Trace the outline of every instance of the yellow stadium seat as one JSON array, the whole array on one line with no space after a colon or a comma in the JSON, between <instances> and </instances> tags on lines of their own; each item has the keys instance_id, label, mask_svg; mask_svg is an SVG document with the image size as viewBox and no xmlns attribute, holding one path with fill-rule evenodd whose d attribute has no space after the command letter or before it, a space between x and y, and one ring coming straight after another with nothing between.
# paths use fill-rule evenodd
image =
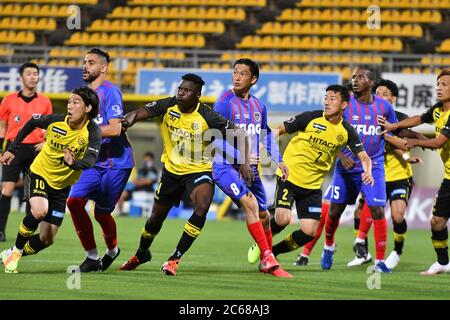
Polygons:
<instances>
[{"instance_id":1,"label":"yellow stadium seat","mask_svg":"<svg viewBox=\"0 0 450 320\"><path fill-rule=\"evenodd\" d=\"M450 52L450 38L448 39L443 40L439 47L436 48L436 51L439 52Z\"/></svg>"},{"instance_id":2,"label":"yellow stadium seat","mask_svg":"<svg viewBox=\"0 0 450 320\"><path fill-rule=\"evenodd\" d=\"M411 23L412 22L420 23L422 14L417 10L405 10L401 13L399 22Z\"/></svg>"}]
</instances>

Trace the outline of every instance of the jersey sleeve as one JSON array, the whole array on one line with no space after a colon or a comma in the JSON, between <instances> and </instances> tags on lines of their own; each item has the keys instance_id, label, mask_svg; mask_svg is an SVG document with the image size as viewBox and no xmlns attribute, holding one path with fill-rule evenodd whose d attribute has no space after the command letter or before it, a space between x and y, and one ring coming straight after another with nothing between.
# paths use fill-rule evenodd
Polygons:
<instances>
[{"instance_id":1,"label":"jersey sleeve","mask_svg":"<svg viewBox=\"0 0 450 320\"><path fill-rule=\"evenodd\" d=\"M311 111L302 113L295 116L295 117L283 122L284 125L287 133L293 133L299 131L304 131L311 120L322 116L324 111L320 110L314 110L316 111Z\"/></svg>"},{"instance_id":2,"label":"jersey sleeve","mask_svg":"<svg viewBox=\"0 0 450 320\"><path fill-rule=\"evenodd\" d=\"M387 111L386 118L388 122L393 123L397 123L398 121L396 114L394 109L390 103L387 103ZM393 133L391 132L386 133L389 135L393 135Z\"/></svg>"},{"instance_id":3,"label":"jersey sleeve","mask_svg":"<svg viewBox=\"0 0 450 320\"><path fill-rule=\"evenodd\" d=\"M267 117L267 111L265 107L264 107L262 111L262 123L261 140L270 157L272 161L278 164L278 163L283 162L283 159L279 149L279 147L274 136L272 131L268 124Z\"/></svg>"},{"instance_id":4,"label":"jersey sleeve","mask_svg":"<svg viewBox=\"0 0 450 320\"><path fill-rule=\"evenodd\" d=\"M8 106L8 98L6 97L4 97L0 105L0 120L8 120L9 112L10 112Z\"/></svg>"},{"instance_id":5,"label":"jersey sleeve","mask_svg":"<svg viewBox=\"0 0 450 320\"><path fill-rule=\"evenodd\" d=\"M353 126L349 125L351 124L346 121L343 121L342 123L348 134L348 138L347 145L350 149L355 155L359 153L360 152L365 151L364 147L360 139L359 135Z\"/></svg>"},{"instance_id":6,"label":"jersey sleeve","mask_svg":"<svg viewBox=\"0 0 450 320\"><path fill-rule=\"evenodd\" d=\"M448 138L450 138L450 118L449 118L446 123L443 127L440 132L442 134Z\"/></svg>"},{"instance_id":7,"label":"jersey sleeve","mask_svg":"<svg viewBox=\"0 0 450 320\"><path fill-rule=\"evenodd\" d=\"M108 121L111 119L118 118L122 118L123 116L123 106L122 95L119 89L114 87L112 89L107 91L106 102L105 100L106 110L106 117Z\"/></svg>"},{"instance_id":8,"label":"jersey sleeve","mask_svg":"<svg viewBox=\"0 0 450 320\"><path fill-rule=\"evenodd\" d=\"M52 114L48 115L36 116L30 119L19 132L16 137L14 141L12 142L8 148L8 151L14 154L17 152L20 147L21 142L36 128L46 129L51 123L65 120L65 115L59 114Z\"/></svg>"},{"instance_id":9,"label":"jersey sleeve","mask_svg":"<svg viewBox=\"0 0 450 320\"><path fill-rule=\"evenodd\" d=\"M433 117L434 110L442 106L442 103L439 102L431 107L420 116L421 122L424 123L434 123L435 121Z\"/></svg>"},{"instance_id":10,"label":"jersey sleeve","mask_svg":"<svg viewBox=\"0 0 450 320\"><path fill-rule=\"evenodd\" d=\"M209 129L210 128L218 129L222 134L225 138L227 128L228 129L234 129L234 124L216 111L211 109L211 108L206 105L202 104L200 108L199 107L199 112L203 117L208 125Z\"/></svg>"},{"instance_id":11,"label":"jersey sleeve","mask_svg":"<svg viewBox=\"0 0 450 320\"><path fill-rule=\"evenodd\" d=\"M89 168L93 166L96 162L99 153L101 141L101 130L99 126L95 122L91 120L87 127L89 134L89 144L83 158L75 161L70 168L74 170L81 170Z\"/></svg>"},{"instance_id":12,"label":"jersey sleeve","mask_svg":"<svg viewBox=\"0 0 450 320\"><path fill-rule=\"evenodd\" d=\"M176 96L172 97L161 99L148 103L144 106L144 108L147 112L149 114L149 118L152 118L164 115L167 111L169 107L176 105Z\"/></svg>"}]
</instances>

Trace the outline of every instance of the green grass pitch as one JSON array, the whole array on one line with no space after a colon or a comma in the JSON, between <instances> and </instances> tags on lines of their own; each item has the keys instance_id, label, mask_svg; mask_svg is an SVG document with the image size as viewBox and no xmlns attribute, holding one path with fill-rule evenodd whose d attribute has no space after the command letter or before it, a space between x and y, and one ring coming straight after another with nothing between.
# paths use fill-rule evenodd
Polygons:
<instances>
[{"instance_id":1,"label":"green grass pitch","mask_svg":"<svg viewBox=\"0 0 450 320\"><path fill-rule=\"evenodd\" d=\"M351 299L450 299L450 274L429 277L421 276L419 272L428 268L436 259L430 238L430 231L408 230L403 258L394 273L379 277L380 289L368 289L367 280L371 275L366 272L367 265L350 269L345 265L352 257L353 229L342 226L337 233L337 250L332 271L321 271L320 261L323 239L319 240L307 267L292 266L298 252L292 252L278 257L283 267L293 275L295 279L280 279L257 272L257 265L247 264L247 250L252 242L244 221L208 221L198 239L182 260L176 277L169 277L162 274L159 268L173 250L181 234L185 221L178 219L167 219L152 247L153 260L132 272L119 272L118 267L136 251L145 218L117 217L119 244L122 251L120 256L105 273L81 274L80 289L68 289L67 284L70 275L66 271L68 266L81 263L84 259L84 252L75 233L70 216L66 215L55 244L37 255L22 258L19 265L19 274L6 274L0 270L0 300L15 299L118 299L135 300L139 299L180 300L258 300ZM23 214L13 212L10 216L7 231L7 243L0 243L2 250L12 245ZM104 254L105 247L97 221L93 221L100 254ZM388 254L393 247L392 231L390 229L388 240ZM286 235L286 230L280 235L275 236L274 244ZM372 233L370 235L370 250L374 256ZM287 230L295 230L296 226L290 226Z\"/></svg>"}]
</instances>

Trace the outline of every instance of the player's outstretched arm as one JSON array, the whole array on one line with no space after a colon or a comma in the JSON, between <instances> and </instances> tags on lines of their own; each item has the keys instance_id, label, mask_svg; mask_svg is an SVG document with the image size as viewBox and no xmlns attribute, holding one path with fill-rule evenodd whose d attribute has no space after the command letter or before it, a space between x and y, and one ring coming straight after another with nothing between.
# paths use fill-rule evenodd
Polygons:
<instances>
[{"instance_id":1,"label":"player's outstretched arm","mask_svg":"<svg viewBox=\"0 0 450 320\"><path fill-rule=\"evenodd\" d=\"M372 176L372 163L370 158L366 152L365 151L361 151L357 153L357 158L361 161L364 172L362 174L362 180L364 184L369 184L373 186L374 184L374 180Z\"/></svg>"},{"instance_id":2,"label":"player's outstretched arm","mask_svg":"<svg viewBox=\"0 0 450 320\"><path fill-rule=\"evenodd\" d=\"M136 122L144 120L148 118L149 117L149 113L147 112L145 108L140 108L138 109L130 112L125 115L122 120L122 131L126 131L128 128L133 126Z\"/></svg>"},{"instance_id":3,"label":"player's outstretched arm","mask_svg":"<svg viewBox=\"0 0 450 320\"><path fill-rule=\"evenodd\" d=\"M403 159L406 162L411 164L415 164L417 163L422 164L424 163L420 156L410 156L409 153L399 149L393 149L393 152Z\"/></svg>"},{"instance_id":4,"label":"player's outstretched arm","mask_svg":"<svg viewBox=\"0 0 450 320\"><path fill-rule=\"evenodd\" d=\"M274 138L280 137L281 136L285 134L286 133L286 129L284 124L282 124L280 125L273 130L273 134Z\"/></svg>"},{"instance_id":5,"label":"player's outstretched arm","mask_svg":"<svg viewBox=\"0 0 450 320\"><path fill-rule=\"evenodd\" d=\"M406 139L399 138L399 137L388 134L385 133L384 136L385 140L393 146L394 146L395 149L399 149L405 151L407 151L408 150L407 143Z\"/></svg>"},{"instance_id":6,"label":"player's outstretched arm","mask_svg":"<svg viewBox=\"0 0 450 320\"><path fill-rule=\"evenodd\" d=\"M422 124L421 116L420 115L416 115L408 118L399 122L393 123L388 122L385 117L379 116L378 116L377 120L379 125L384 127L384 129L383 133L390 132L394 131L401 128L409 128L417 126L421 124Z\"/></svg>"},{"instance_id":7,"label":"player's outstretched arm","mask_svg":"<svg viewBox=\"0 0 450 320\"><path fill-rule=\"evenodd\" d=\"M123 117L122 122L122 131L126 131L129 127L133 126L136 122L163 115L167 112L168 108L176 104L176 97L169 97L167 98L161 99L148 103L143 107L128 113Z\"/></svg>"},{"instance_id":8,"label":"player's outstretched arm","mask_svg":"<svg viewBox=\"0 0 450 320\"><path fill-rule=\"evenodd\" d=\"M412 148L417 146L429 149L441 149L448 140L450 138L443 134L440 134L439 136L433 139L422 140L416 139L409 139L407 140L407 144L409 148Z\"/></svg>"},{"instance_id":9,"label":"player's outstretched arm","mask_svg":"<svg viewBox=\"0 0 450 320\"><path fill-rule=\"evenodd\" d=\"M32 131L36 128L46 129L52 122L59 121L63 120L65 116L58 114L51 114L53 115L48 115L33 117L24 125L17 135L13 142L9 145L8 150L11 154L16 154L19 149L20 149L21 143Z\"/></svg>"}]
</instances>

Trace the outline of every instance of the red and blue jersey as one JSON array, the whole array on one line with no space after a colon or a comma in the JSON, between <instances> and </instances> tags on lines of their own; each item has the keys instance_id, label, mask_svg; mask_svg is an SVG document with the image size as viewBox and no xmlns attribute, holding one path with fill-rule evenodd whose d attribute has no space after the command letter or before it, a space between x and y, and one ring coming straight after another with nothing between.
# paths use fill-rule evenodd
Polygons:
<instances>
[{"instance_id":1,"label":"red and blue jersey","mask_svg":"<svg viewBox=\"0 0 450 320\"><path fill-rule=\"evenodd\" d=\"M106 168L118 169L125 168L131 168L134 166L134 162L132 148L127 138L126 134L122 132L120 136L116 137L103 137L102 139L100 151L97 162L95 166ZM99 108L99 113L95 121L100 127L107 125L110 119L119 118L119 119L123 117L123 110L122 95L119 89L112 83L106 80L102 85L97 88L96 92L99 98L100 103Z\"/></svg>"},{"instance_id":2,"label":"red and blue jersey","mask_svg":"<svg viewBox=\"0 0 450 320\"><path fill-rule=\"evenodd\" d=\"M348 106L345 110L343 115L344 119L354 127L358 133L365 150L371 159L373 167L383 167L384 165L385 139L381 133L384 129L378 124L377 119L378 116L383 116L391 123L398 122L395 112L391 104L387 101L377 96L373 96L372 104L365 104L352 96ZM355 162L355 166L350 170L344 169L340 161L338 159L336 166L337 170L342 170L350 172L356 172L363 171L361 163L357 157L346 148L344 148L343 151L347 157L351 157Z\"/></svg>"},{"instance_id":3,"label":"red and blue jersey","mask_svg":"<svg viewBox=\"0 0 450 320\"><path fill-rule=\"evenodd\" d=\"M247 100L237 97L231 89L223 93L215 103L214 108L217 112L236 125L244 129L250 138L251 150L251 154L259 155L259 145L261 141L274 162L278 163L283 161L279 149L272 132L267 122L267 111L265 105L257 98L250 94ZM219 150L215 152L214 163L229 163L228 159L239 159L239 153L236 147L223 140L216 144Z\"/></svg>"}]
</instances>

